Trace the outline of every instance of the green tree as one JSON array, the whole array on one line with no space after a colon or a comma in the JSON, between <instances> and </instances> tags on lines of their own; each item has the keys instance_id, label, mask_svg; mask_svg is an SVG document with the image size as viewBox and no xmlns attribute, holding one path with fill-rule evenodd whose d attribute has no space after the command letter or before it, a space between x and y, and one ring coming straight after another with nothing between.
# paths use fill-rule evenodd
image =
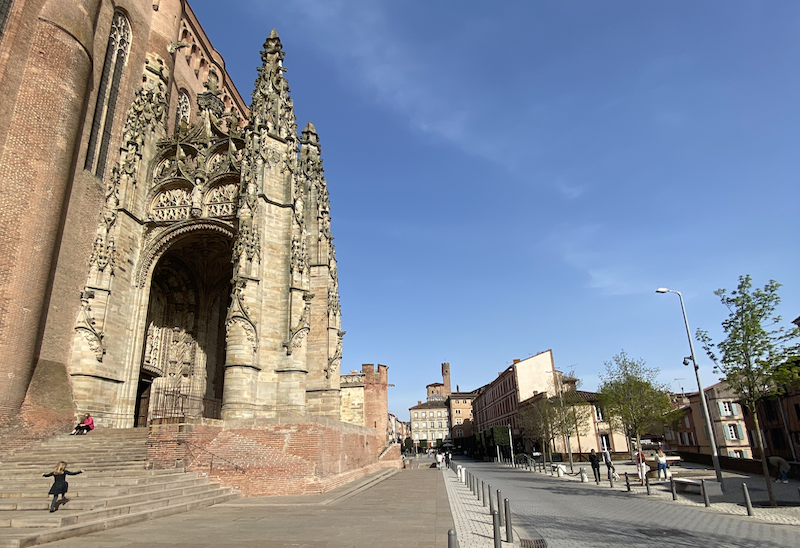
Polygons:
<instances>
[{"instance_id":1,"label":"green tree","mask_svg":"<svg viewBox=\"0 0 800 548\"><path fill-rule=\"evenodd\" d=\"M571 436L582 435L590 417L591 409L589 403L580 396L575 388L577 380L570 374L566 376L559 375L559 386L527 404L520 406L517 417L519 424L527 438L541 443L543 449L549 455L552 463L551 452L556 439L561 436L565 439L571 470L573 465L573 461L570 440Z\"/></svg>"},{"instance_id":2,"label":"green tree","mask_svg":"<svg viewBox=\"0 0 800 548\"><path fill-rule=\"evenodd\" d=\"M776 325L782 320L775 312L780 300L778 293L780 284L771 279L762 289L753 288L751 276L740 276L737 289L730 291L719 289L714 292L730 313L722 323L725 339L715 345L706 331L698 328L696 336L711 360L715 363L715 368L725 376L725 380L753 415L758 450L761 456L762 468L771 506L777 506L770 478L759 421L757 405L759 400L780 395L788 381L796 380L797 370L793 356L797 354L797 346L791 347L788 343L800 335L797 328L787 329Z\"/></svg>"},{"instance_id":3,"label":"green tree","mask_svg":"<svg viewBox=\"0 0 800 548\"><path fill-rule=\"evenodd\" d=\"M677 422L677 413L670 400L667 387L657 381L659 369L647 367L643 359L631 359L623 350L610 361L605 362L606 374L601 376L602 383L599 390L599 402L608 412L611 425L624 431L628 439L635 438L637 447L641 449L641 437L645 432L660 430L666 425Z\"/></svg>"}]
</instances>

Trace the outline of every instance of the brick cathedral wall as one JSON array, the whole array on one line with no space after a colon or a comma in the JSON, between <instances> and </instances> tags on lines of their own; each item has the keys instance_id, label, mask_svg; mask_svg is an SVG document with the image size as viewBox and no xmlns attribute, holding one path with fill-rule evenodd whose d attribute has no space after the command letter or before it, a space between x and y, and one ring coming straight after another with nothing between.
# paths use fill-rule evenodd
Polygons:
<instances>
[{"instance_id":1,"label":"brick cathedral wall","mask_svg":"<svg viewBox=\"0 0 800 548\"><path fill-rule=\"evenodd\" d=\"M379 461L378 456L385 446L375 436L372 430L333 421L313 421L237 427L225 427L218 425L168 425L152 427L148 447L148 460L156 469L186 466L189 470L207 473L211 479L227 487L235 487L244 496L311 494L325 492L385 467L396 466L396 459L384 457Z\"/></svg>"}]
</instances>

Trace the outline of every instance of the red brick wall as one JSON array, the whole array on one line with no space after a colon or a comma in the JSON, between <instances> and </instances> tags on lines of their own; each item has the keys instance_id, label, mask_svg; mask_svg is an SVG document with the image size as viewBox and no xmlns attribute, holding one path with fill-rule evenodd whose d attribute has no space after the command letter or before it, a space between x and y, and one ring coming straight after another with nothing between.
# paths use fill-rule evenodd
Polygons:
<instances>
[{"instance_id":1,"label":"red brick wall","mask_svg":"<svg viewBox=\"0 0 800 548\"><path fill-rule=\"evenodd\" d=\"M168 425L152 427L148 445L148 459L155 468L170 468L185 465L189 470L208 473L211 479L228 487L238 487L238 491L245 496L305 494L325 492L382 468L396 465L386 454L380 463L378 457L385 447L385 443L377 441L372 430L323 419L312 420L286 424L264 424L236 427L223 427L219 425Z\"/></svg>"}]
</instances>

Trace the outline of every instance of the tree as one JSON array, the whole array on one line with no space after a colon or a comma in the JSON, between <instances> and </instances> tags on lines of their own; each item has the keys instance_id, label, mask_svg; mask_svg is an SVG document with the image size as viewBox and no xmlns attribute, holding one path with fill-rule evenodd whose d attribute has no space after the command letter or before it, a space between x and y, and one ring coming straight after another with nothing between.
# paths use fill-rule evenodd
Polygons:
<instances>
[{"instance_id":1,"label":"tree","mask_svg":"<svg viewBox=\"0 0 800 548\"><path fill-rule=\"evenodd\" d=\"M761 458L762 467L771 506L777 506L769 473L759 421L757 401L780 395L783 391L786 379L796 376L795 360L791 358L797 354L797 346L792 347L787 344L800 335L797 328L788 329L776 326L782 319L774 313L780 301L778 293L780 284L771 279L762 289L753 288L751 276L740 276L737 288L729 293L723 288L714 292L729 312L728 318L721 323L726 338L715 345L706 331L697 329L696 336L717 370L725 376L725 380L743 403L753 414L757 445Z\"/></svg>"},{"instance_id":2,"label":"tree","mask_svg":"<svg viewBox=\"0 0 800 548\"><path fill-rule=\"evenodd\" d=\"M631 359L623 350L610 361L605 362L606 375L601 375L602 382L599 392L599 402L609 412L609 419L612 425L623 430L628 438L635 438L637 447L641 449L641 435L649 431L659 430L665 425L676 422L678 413L671 403L667 387L657 381L659 369L647 367L643 359Z\"/></svg>"},{"instance_id":3,"label":"tree","mask_svg":"<svg viewBox=\"0 0 800 548\"><path fill-rule=\"evenodd\" d=\"M525 437L533 441L538 441L542 448L542 453L549 456L549 461L552 462L552 444L556 437L555 433L556 411L555 407L551 405L546 393L533 397L528 403L520 405L517 417L519 425L523 431Z\"/></svg>"},{"instance_id":4,"label":"tree","mask_svg":"<svg viewBox=\"0 0 800 548\"><path fill-rule=\"evenodd\" d=\"M533 401L526 405L520 407L518 414L519 424L529 439L541 441L543 446L550 452L556 439L561 436L565 439L571 470L573 465L573 461L570 440L573 435L580 435L587 426L591 411L589 404L585 399L581 398L576 389L577 379L571 374L565 376L558 373L559 386L539 397L534 397ZM555 395L547 397L551 393Z\"/></svg>"}]
</instances>

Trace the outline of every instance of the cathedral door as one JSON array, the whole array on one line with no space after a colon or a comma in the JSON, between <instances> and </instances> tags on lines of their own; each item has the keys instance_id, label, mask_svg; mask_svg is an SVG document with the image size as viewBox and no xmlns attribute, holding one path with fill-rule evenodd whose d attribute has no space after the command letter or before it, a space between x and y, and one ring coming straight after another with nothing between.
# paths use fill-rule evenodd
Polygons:
<instances>
[{"instance_id":1,"label":"cathedral door","mask_svg":"<svg viewBox=\"0 0 800 548\"><path fill-rule=\"evenodd\" d=\"M145 341L141 363L139 405L137 425L141 419L151 423L179 422L188 418L208 416L211 410L220 409L214 402L221 401L225 353L225 320L230 299L232 271L230 240L217 233L199 232L188 235L174 244L158 261L152 276ZM149 378L153 379L150 388L143 388ZM146 413L140 408L147 405Z\"/></svg>"}]
</instances>

